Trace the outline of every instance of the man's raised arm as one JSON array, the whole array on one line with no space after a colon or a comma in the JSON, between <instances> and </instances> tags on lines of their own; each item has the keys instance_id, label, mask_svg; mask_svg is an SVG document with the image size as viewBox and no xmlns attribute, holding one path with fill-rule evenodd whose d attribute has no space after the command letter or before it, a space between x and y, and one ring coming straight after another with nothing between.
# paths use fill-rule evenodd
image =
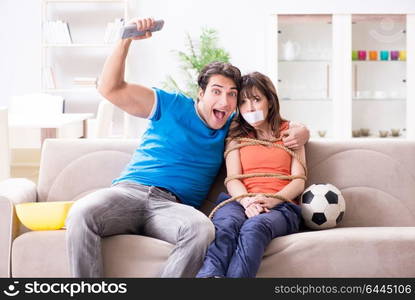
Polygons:
<instances>
[{"instance_id":1,"label":"man's raised arm","mask_svg":"<svg viewBox=\"0 0 415 300\"><path fill-rule=\"evenodd\" d=\"M98 92L104 97L118 107L130 114L138 117L145 118L149 116L154 104L155 98L153 90L147 87L140 85L128 83L125 80L125 63L129 48L132 41L135 40L150 38L152 35L149 30L146 35L132 38L124 39L117 42L111 54L106 60L100 78L98 86ZM129 22L137 24L137 30L148 30L154 26L154 20L149 18L145 19L135 19Z\"/></svg>"}]
</instances>

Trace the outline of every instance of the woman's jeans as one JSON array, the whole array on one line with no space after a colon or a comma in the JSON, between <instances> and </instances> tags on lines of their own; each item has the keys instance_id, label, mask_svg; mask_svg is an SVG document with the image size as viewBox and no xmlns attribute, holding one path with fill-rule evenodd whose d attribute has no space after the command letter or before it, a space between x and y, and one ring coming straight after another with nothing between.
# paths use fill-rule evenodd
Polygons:
<instances>
[{"instance_id":1,"label":"woman's jeans","mask_svg":"<svg viewBox=\"0 0 415 300\"><path fill-rule=\"evenodd\" d=\"M242 278L255 277L259 268L265 249L273 238L293 233L298 232L301 218L301 207L289 202L284 202L278 205L266 213L262 213L252 218L247 218L245 214L245 209L238 202L234 201L225 205L216 211L213 218L213 222L216 230L216 237L209 247L203 266L196 277L233 277ZM221 192L217 202L221 202L231 197Z\"/></svg>"}]
</instances>

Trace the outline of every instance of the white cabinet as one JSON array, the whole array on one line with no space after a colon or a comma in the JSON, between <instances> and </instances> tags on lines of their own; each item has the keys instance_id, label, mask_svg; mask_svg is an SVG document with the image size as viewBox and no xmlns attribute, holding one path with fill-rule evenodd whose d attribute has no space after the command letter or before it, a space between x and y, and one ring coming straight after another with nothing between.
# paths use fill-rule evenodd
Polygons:
<instances>
[{"instance_id":1,"label":"white cabinet","mask_svg":"<svg viewBox=\"0 0 415 300\"><path fill-rule=\"evenodd\" d=\"M284 118L305 123L311 130L312 137L319 138L319 134L327 138L349 138L360 135L377 138L385 137L392 138L415 138L415 124L410 115L414 113L414 99L410 95L415 95L414 87L410 84L414 79L414 16L399 14L380 14L376 15L350 14L286 14L284 15L272 15L270 24L270 56L272 68L270 72L272 79L276 85L281 105L281 113ZM398 131L399 135L391 136Z\"/></svg>"},{"instance_id":2,"label":"white cabinet","mask_svg":"<svg viewBox=\"0 0 415 300\"><path fill-rule=\"evenodd\" d=\"M311 99L318 100L330 98L330 86L329 78L332 53L331 36L331 18L328 16L318 16L313 19L299 16L292 17L286 16L280 16L278 19L278 56L279 68L278 72L279 76L279 91L283 95L282 99L290 99L294 100L303 99ZM307 32L306 36L303 32Z\"/></svg>"},{"instance_id":3,"label":"white cabinet","mask_svg":"<svg viewBox=\"0 0 415 300\"><path fill-rule=\"evenodd\" d=\"M123 0L42 0L42 92L63 96L65 100L65 112L74 113L96 113L98 105L102 98L96 90L96 84L106 58L109 55L117 34L116 23L120 24L121 19L127 19L127 1Z\"/></svg>"},{"instance_id":4,"label":"white cabinet","mask_svg":"<svg viewBox=\"0 0 415 300\"><path fill-rule=\"evenodd\" d=\"M331 71L332 49L332 27L330 15L318 15L314 16L300 15L279 15L276 24L278 28L278 43L277 84L277 90L281 104L281 115L290 120L300 121L306 124L314 134L325 136L331 134L332 112L332 92L330 75Z\"/></svg>"}]
</instances>

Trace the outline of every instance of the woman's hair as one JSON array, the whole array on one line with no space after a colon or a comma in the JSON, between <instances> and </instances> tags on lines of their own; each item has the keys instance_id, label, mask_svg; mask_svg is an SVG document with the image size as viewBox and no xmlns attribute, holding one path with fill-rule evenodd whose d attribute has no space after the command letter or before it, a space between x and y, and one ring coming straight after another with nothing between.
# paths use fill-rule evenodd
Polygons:
<instances>
[{"instance_id":1,"label":"woman's hair","mask_svg":"<svg viewBox=\"0 0 415 300\"><path fill-rule=\"evenodd\" d=\"M269 106L269 112L268 110L267 120L270 125L275 137L279 137L279 128L282 122L287 121L280 116L280 106L275 86L267 76L258 72L253 72L246 75L242 76L241 83L241 90L238 96L238 112L231 125L228 136L229 138L244 137L252 137L257 138L256 130L242 117L239 111L239 107L242 99L252 99L254 95L254 90L255 88L267 98Z\"/></svg>"}]
</instances>

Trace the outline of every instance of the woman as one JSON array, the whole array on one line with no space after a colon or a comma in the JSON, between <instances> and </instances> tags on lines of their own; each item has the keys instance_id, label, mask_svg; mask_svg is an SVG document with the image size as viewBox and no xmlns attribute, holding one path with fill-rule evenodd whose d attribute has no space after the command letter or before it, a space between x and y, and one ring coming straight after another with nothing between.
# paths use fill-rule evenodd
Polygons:
<instances>
[{"instance_id":1,"label":"woman","mask_svg":"<svg viewBox=\"0 0 415 300\"><path fill-rule=\"evenodd\" d=\"M239 113L236 117L229 132L225 154L228 178L224 181L230 195L222 193L217 201L223 201L229 198L228 203L222 202L219 209L214 210L213 219L216 230L216 238L209 247L204 263L197 277L255 277L259 268L265 249L273 238L297 232L299 228L301 213L299 205L295 200L304 190L304 184L306 168L304 146L293 152L282 146L280 133L289 127L289 123L280 116L278 99L274 85L268 77L258 72L254 72L242 77L242 88L238 102Z\"/></svg>"}]
</instances>

